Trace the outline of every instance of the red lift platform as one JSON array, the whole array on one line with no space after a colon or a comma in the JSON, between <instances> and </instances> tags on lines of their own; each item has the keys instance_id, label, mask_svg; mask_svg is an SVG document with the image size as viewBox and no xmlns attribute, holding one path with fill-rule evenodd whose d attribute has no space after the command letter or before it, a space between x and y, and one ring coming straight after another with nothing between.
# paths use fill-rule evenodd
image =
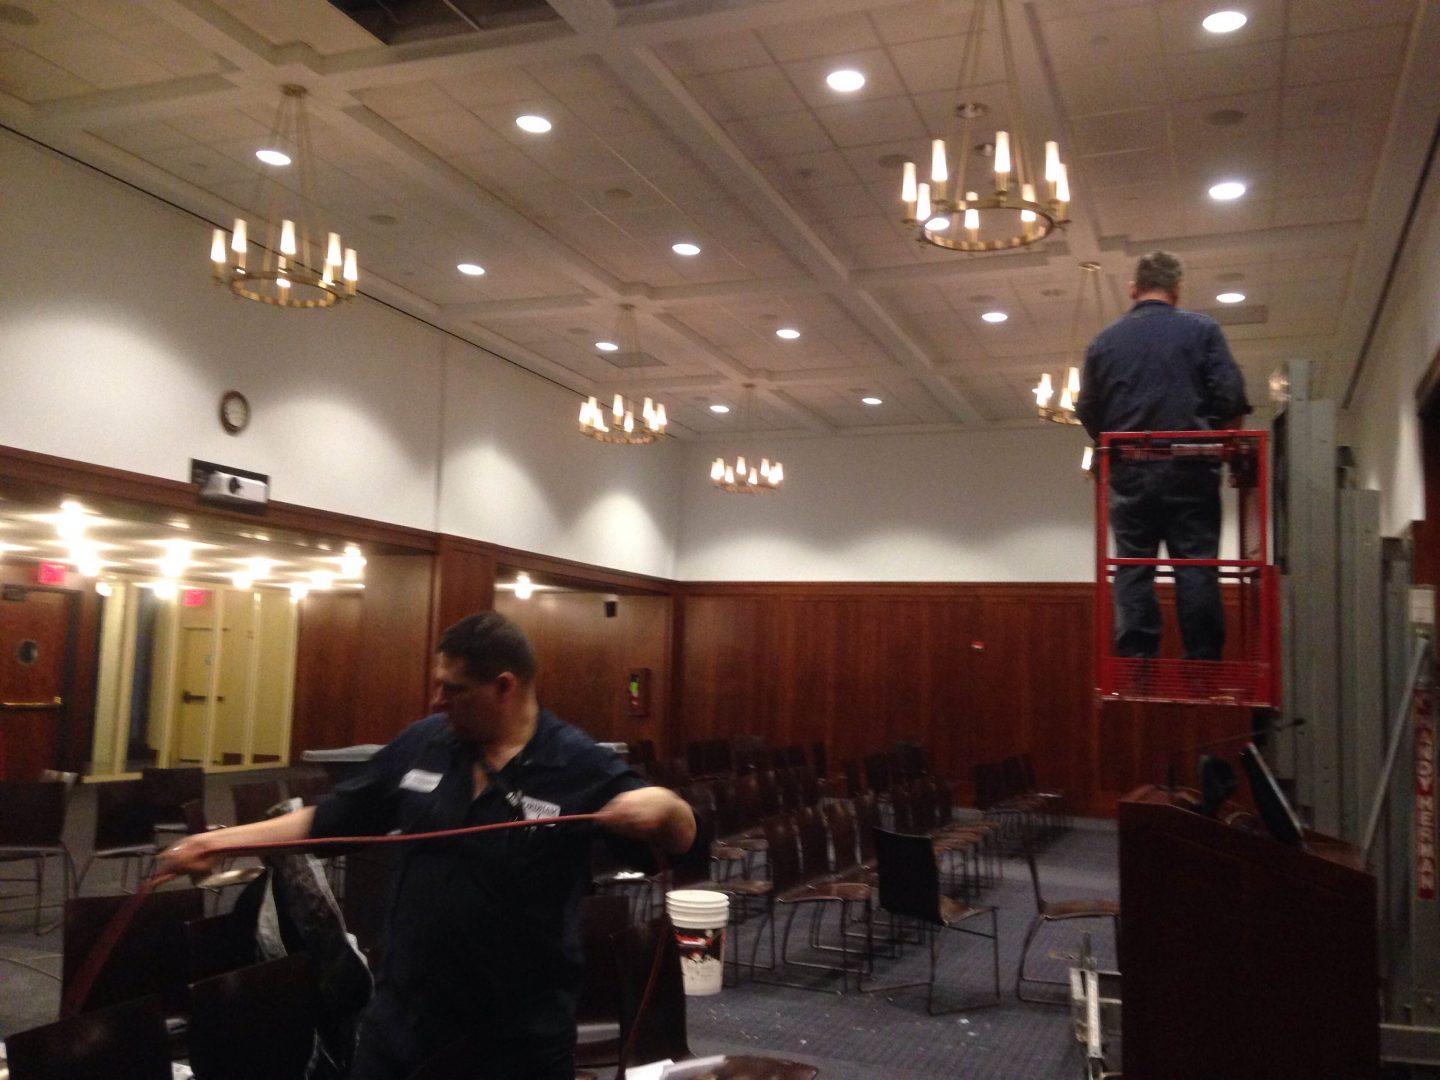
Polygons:
<instances>
[{"instance_id":1,"label":"red lift platform","mask_svg":"<svg viewBox=\"0 0 1440 1080\"><path fill-rule=\"evenodd\" d=\"M1101 435L1096 492L1096 552L1095 641L1097 696L1102 700L1244 706L1254 709L1278 709L1280 697L1279 577L1270 557L1270 474L1269 433L1261 430L1226 431L1107 432ZM1168 461L1183 458L1212 458L1222 462L1238 501L1238 559L1117 558L1110 553L1108 498L1111 465L1119 461ZM1173 580L1176 567L1212 566L1218 569L1221 583L1236 590L1239 616L1227 615L1226 658L1218 661L1187 660L1179 657L1137 658L1113 655L1114 612L1112 590L1115 571L1124 566L1155 566L1157 580Z\"/></svg>"}]
</instances>

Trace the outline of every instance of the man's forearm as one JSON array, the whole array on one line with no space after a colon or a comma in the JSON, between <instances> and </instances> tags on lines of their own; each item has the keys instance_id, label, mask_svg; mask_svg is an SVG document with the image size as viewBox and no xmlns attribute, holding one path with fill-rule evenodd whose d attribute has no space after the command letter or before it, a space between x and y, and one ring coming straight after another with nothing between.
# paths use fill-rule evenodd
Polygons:
<instances>
[{"instance_id":1,"label":"man's forearm","mask_svg":"<svg viewBox=\"0 0 1440 1080\"><path fill-rule=\"evenodd\" d=\"M315 812L314 807L306 807L296 811L263 821L216 830L203 835L203 844L210 850L232 847L244 847L266 843L306 839L310 836Z\"/></svg>"}]
</instances>

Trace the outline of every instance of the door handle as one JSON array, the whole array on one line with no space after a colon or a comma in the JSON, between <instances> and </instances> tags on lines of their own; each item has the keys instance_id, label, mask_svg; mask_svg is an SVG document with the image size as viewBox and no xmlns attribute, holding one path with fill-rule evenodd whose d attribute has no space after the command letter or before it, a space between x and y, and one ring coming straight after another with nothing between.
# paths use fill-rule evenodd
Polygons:
<instances>
[{"instance_id":1,"label":"door handle","mask_svg":"<svg viewBox=\"0 0 1440 1080\"><path fill-rule=\"evenodd\" d=\"M54 710L62 707L63 701L61 697L57 696L50 701L28 702L0 701L0 708L32 710Z\"/></svg>"},{"instance_id":2,"label":"door handle","mask_svg":"<svg viewBox=\"0 0 1440 1080\"><path fill-rule=\"evenodd\" d=\"M196 694L186 691L182 693L182 702L188 704L210 700L208 695ZM218 695L215 700L222 703L225 699L224 695Z\"/></svg>"}]
</instances>

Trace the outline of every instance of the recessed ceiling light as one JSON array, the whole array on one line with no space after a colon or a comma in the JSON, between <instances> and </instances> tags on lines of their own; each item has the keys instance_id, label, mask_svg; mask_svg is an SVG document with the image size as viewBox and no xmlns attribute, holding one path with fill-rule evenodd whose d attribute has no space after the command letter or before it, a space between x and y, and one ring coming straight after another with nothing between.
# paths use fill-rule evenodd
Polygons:
<instances>
[{"instance_id":1,"label":"recessed ceiling light","mask_svg":"<svg viewBox=\"0 0 1440 1080\"><path fill-rule=\"evenodd\" d=\"M263 148L256 151L255 156L264 163L272 166L283 167L291 164L290 156L279 150L268 148Z\"/></svg>"},{"instance_id":2,"label":"recessed ceiling light","mask_svg":"<svg viewBox=\"0 0 1440 1080\"><path fill-rule=\"evenodd\" d=\"M877 406L883 404L883 402L881 398L874 396L866 396L861 399L862 403L868 406Z\"/></svg>"},{"instance_id":3,"label":"recessed ceiling light","mask_svg":"<svg viewBox=\"0 0 1440 1080\"><path fill-rule=\"evenodd\" d=\"M619 344L606 340L602 340L594 343L597 350L604 352L614 352L619 350Z\"/></svg>"},{"instance_id":4,"label":"recessed ceiling light","mask_svg":"<svg viewBox=\"0 0 1440 1080\"><path fill-rule=\"evenodd\" d=\"M534 134L540 134L548 132L552 129L551 121L540 115L526 114L516 117L515 124L524 131Z\"/></svg>"},{"instance_id":5,"label":"recessed ceiling light","mask_svg":"<svg viewBox=\"0 0 1440 1080\"><path fill-rule=\"evenodd\" d=\"M1245 293L1231 291L1233 292L1223 292L1217 295L1216 299L1219 303L1226 304L1236 304L1244 301L1246 297Z\"/></svg>"},{"instance_id":6,"label":"recessed ceiling light","mask_svg":"<svg viewBox=\"0 0 1440 1080\"><path fill-rule=\"evenodd\" d=\"M989 311L982 314L981 318L986 322L994 324L1002 323L1008 319L1007 313L1000 311Z\"/></svg>"},{"instance_id":7,"label":"recessed ceiling light","mask_svg":"<svg viewBox=\"0 0 1440 1080\"><path fill-rule=\"evenodd\" d=\"M1215 34L1223 34L1235 31L1244 26L1248 20L1244 13L1233 10L1223 10L1212 13L1202 21L1202 25L1205 30Z\"/></svg>"},{"instance_id":8,"label":"recessed ceiling light","mask_svg":"<svg viewBox=\"0 0 1440 1080\"><path fill-rule=\"evenodd\" d=\"M950 218L942 215L938 215L928 220L925 224L925 229L929 231L938 232L948 229L951 223Z\"/></svg>"},{"instance_id":9,"label":"recessed ceiling light","mask_svg":"<svg viewBox=\"0 0 1440 1080\"><path fill-rule=\"evenodd\" d=\"M398 219L392 215L384 213L376 213L368 216L368 220L374 225L386 227L392 226L398 223Z\"/></svg>"},{"instance_id":10,"label":"recessed ceiling light","mask_svg":"<svg viewBox=\"0 0 1440 1080\"><path fill-rule=\"evenodd\" d=\"M838 92L849 93L857 91L865 85L866 81L865 76L859 71L852 69L840 69L827 74L826 81L830 88Z\"/></svg>"},{"instance_id":11,"label":"recessed ceiling light","mask_svg":"<svg viewBox=\"0 0 1440 1080\"><path fill-rule=\"evenodd\" d=\"M699 254L701 250L699 246L691 242L679 242L672 245L672 250L676 253L683 256L695 256Z\"/></svg>"},{"instance_id":12,"label":"recessed ceiling light","mask_svg":"<svg viewBox=\"0 0 1440 1080\"><path fill-rule=\"evenodd\" d=\"M1216 183L1209 188L1209 194L1212 199L1219 201L1231 201L1241 197L1246 193L1247 187L1243 182L1231 180Z\"/></svg>"},{"instance_id":13,"label":"recessed ceiling light","mask_svg":"<svg viewBox=\"0 0 1440 1080\"><path fill-rule=\"evenodd\" d=\"M476 263L463 263L457 264L457 270L466 275L471 276L481 276L485 274L485 269Z\"/></svg>"},{"instance_id":14,"label":"recessed ceiling light","mask_svg":"<svg viewBox=\"0 0 1440 1080\"><path fill-rule=\"evenodd\" d=\"M730 411L730 407L724 404L717 403L709 405L709 409L712 413L719 414L725 414Z\"/></svg>"},{"instance_id":15,"label":"recessed ceiling light","mask_svg":"<svg viewBox=\"0 0 1440 1080\"><path fill-rule=\"evenodd\" d=\"M783 327L776 330L776 336L785 340L793 340L798 339L801 335L799 330L791 327Z\"/></svg>"}]
</instances>

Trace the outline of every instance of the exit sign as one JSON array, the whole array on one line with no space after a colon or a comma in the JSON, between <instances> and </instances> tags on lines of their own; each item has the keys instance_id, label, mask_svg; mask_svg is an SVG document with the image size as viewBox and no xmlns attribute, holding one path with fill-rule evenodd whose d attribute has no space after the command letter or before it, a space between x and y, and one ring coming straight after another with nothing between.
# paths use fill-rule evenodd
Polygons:
<instances>
[{"instance_id":1,"label":"exit sign","mask_svg":"<svg viewBox=\"0 0 1440 1080\"><path fill-rule=\"evenodd\" d=\"M45 561L41 561L37 568L37 583L43 585L64 585L66 576L66 567L64 563Z\"/></svg>"}]
</instances>

